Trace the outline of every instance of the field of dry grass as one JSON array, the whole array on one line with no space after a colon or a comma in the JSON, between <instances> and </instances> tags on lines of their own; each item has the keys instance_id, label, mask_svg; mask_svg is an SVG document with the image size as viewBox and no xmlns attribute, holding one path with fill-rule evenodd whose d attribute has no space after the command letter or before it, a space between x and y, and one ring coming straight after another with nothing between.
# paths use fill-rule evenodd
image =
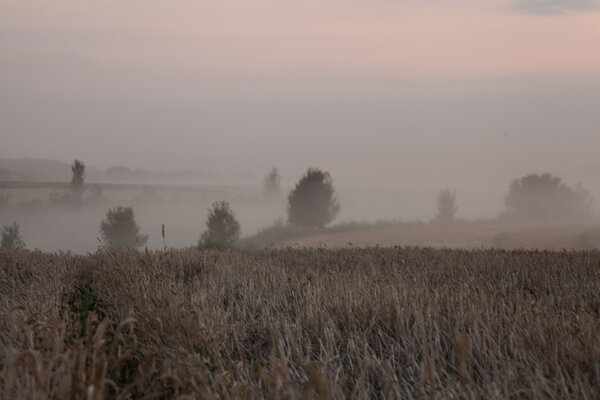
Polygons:
<instances>
[{"instance_id":1,"label":"field of dry grass","mask_svg":"<svg viewBox=\"0 0 600 400\"><path fill-rule=\"evenodd\" d=\"M0 252L0 397L4 399L210 398L600 398L600 252L478 251L402 248L354 249L336 250L315 249L211 252L177 251L163 253L105 252L82 256L20 252Z\"/></svg>"},{"instance_id":2,"label":"field of dry grass","mask_svg":"<svg viewBox=\"0 0 600 400\"><path fill-rule=\"evenodd\" d=\"M338 232L313 233L286 241L285 245L304 247L324 246L330 248L337 248L353 246L415 246L441 248L496 248L510 250L525 248L554 250L569 249L593 249L600 248L600 224L597 220L585 223L543 223L539 222L525 223L508 223L490 220L477 222L459 222L450 224L418 223L376 225L358 229L349 229Z\"/></svg>"}]
</instances>

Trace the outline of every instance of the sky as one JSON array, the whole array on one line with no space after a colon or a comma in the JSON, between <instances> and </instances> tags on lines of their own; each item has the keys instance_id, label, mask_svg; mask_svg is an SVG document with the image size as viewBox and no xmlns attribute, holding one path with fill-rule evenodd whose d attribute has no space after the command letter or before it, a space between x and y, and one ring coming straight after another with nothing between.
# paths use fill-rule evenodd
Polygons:
<instances>
[{"instance_id":1,"label":"sky","mask_svg":"<svg viewBox=\"0 0 600 400\"><path fill-rule=\"evenodd\" d=\"M529 172L552 172L570 183L583 182L600 200L600 3L592 0L213 0L107 0L103 2L78 0L0 0L0 158L32 157L70 161L75 157L102 169L114 165L163 170L196 169L257 181L271 166L279 166L286 184L291 185L309 165L328 170L351 205L361 193L386 193L387 201L379 199L381 209L397 207L398 202L406 203L406 216L420 216L424 196L434 196L441 187L455 188L465 216L486 216L496 211L511 180Z\"/></svg>"}]
</instances>

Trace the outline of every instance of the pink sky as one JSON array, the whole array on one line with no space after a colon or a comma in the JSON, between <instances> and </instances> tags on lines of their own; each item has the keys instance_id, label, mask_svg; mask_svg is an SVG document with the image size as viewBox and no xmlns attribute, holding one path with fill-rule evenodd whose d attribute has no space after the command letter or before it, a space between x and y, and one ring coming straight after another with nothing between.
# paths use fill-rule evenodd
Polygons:
<instances>
[{"instance_id":1,"label":"pink sky","mask_svg":"<svg viewBox=\"0 0 600 400\"><path fill-rule=\"evenodd\" d=\"M600 130L600 13L591 0L303 0L0 0L0 157L54 158L70 162L76 157L102 169L115 164L154 169L195 169L234 174L254 174L258 183L263 172L276 165L290 182L311 165L329 170L341 186L362 183L402 182L397 191L427 198L448 184L475 199L483 193L499 200L512 178L531 172L554 172L569 182L583 182L600 198ZM473 215L491 215L499 204L483 201L470 207Z\"/></svg>"},{"instance_id":2,"label":"pink sky","mask_svg":"<svg viewBox=\"0 0 600 400\"><path fill-rule=\"evenodd\" d=\"M0 19L4 33L0 43L4 60L10 62L35 62L48 53L84 58L92 62L116 68L162 70L184 71L208 69L279 72L298 70L341 71L362 74L379 74L400 79L456 79L556 73L594 73L600 70L600 15L597 11L575 12L556 15L531 15L519 13L510 8L510 2L494 1L401 1L393 6L387 1L263 1L242 0L232 1L111 1L107 2L69 1L35 2L2 0Z\"/></svg>"}]
</instances>

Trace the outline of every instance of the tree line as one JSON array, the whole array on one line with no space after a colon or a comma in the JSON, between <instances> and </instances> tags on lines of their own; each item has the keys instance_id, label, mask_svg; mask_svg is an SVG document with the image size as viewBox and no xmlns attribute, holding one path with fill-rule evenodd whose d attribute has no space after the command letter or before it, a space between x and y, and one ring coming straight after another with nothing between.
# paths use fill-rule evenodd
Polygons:
<instances>
[{"instance_id":1,"label":"tree line","mask_svg":"<svg viewBox=\"0 0 600 400\"><path fill-rule=\"evenodd\" d=\"M513 181L504 200L505 210L499 215L499 219L515 221L543 221L573 219L584 219L594 216L591 208L592 200L589 192L580 185L571 187L563 183L561 179L550 174L530 174ZM296 184L287 196L287 220L289 225L312 228L322 228L331 223L339 213L341 208L333 183L333 179L328 172L315 168L309 168ZM140 234L140 227L136 224L133 208L121 206L108 210L105 218L100 225L100 234L105 245L115 248L138 248L146 244L149 235ZM228 202L224 201L217 201L209 208L205 231L201 235L197 246L201 248L225 248L234 247L240 238L240 225ZM437 198L437 211L432 222L441 223L451 223L455 221L458 209L455 191L445 188L440 191ZM75 159L71 167L72 175L69 192L63 195L62 200L78 204L83 201L85 177L85 165L82 161ZM24 248L25 244L20 235L18 224L15 222L2 228L1 248L8 249ZM281 177L277 168L273 168L265 176L263 182L263 193L266 199L276 199L281 197ZM162 233L164 241L164 224Z\"/></svg>"}]
</instances>

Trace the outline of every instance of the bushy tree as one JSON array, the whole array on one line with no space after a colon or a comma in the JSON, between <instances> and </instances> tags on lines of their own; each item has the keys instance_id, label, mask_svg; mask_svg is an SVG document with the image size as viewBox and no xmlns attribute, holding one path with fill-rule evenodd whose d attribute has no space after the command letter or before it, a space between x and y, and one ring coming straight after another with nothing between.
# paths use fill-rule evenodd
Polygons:
<instances>
[{"instance_id":1,"label":"bushy tree","mask_svg":"<svg viewBox=\"0 0 600 400\"><path fill-rule=\"evenodd\" d=\"M228 202L224 201L219 201L212 204L212 207L208 209L208 219L206 223L207 229L202 235L199 242L199 247L212 248L226 248L235 246L239 239L240 233L240 225L230 207Z\"/></svg>"},{"instance_id":2,"label":"bushy tree","mask_svg":"<svg viewBox=\"0 0 600 400\"><path fill-rule=\"evenodd\" d=\"M71 167L72 172L71 187L72 191L79 194L83 191L83 187L85 178L85 166L83 162L79 160L75 159Z\"/></svg>"},{"instance_id":3,"label":"bushy tree","mask_svg":"<svg viewBox=\"0 0 600 400\"><path fill-rule=\"evenodd\" d=\"M25 244L20 235L19 230L19 225L14 221L13 224L4 226L2 230L0 249L14 250L21 249L25 248Z\"/></svg>"},{"instance_id":4,"label":"bushy tree","mask_svg":"<svg viewBox=\"0 0 600 400\"><path fill-rule=\"evenodd\" d=\"M337 200L331 177L329 173L317 169L309 168L306 173L299 181L290 193L288 197L288 222L294 225L309 227L323 227L332 221L336 217L340 210L340 206Z\"/></svg>"},{"instance_id":5,"label":"bushy tree","mask_svg":"<svg viewBox=\"0 0 600 400\"><path fill-rule=\"evenodd\" d=\"M266 198L278 198L281 194L281 190L280 186L281 178L277 168L273 167L265 176L263 182L263 192Z\"/></svg>"},{"instance_id":6,"label":"bushy tree","mask_svg":"<svg viewBox=\"0 0 600 400\"><path fill-rule=\"evenodd\" d=\"M144 245L147 242L148 236L139 234L140 229L135 221L135 216L132 207L118 207L108 211L105 220L101 222L100 232L102 237L106 244L114 248L137 248Z\"/></svg>"},{"instance_id":7,"label":"bushy tree","mask_svg":"<svg viewBox=\"0 0 600 400\"><path fill-rule=\"evenodd\" d=\"M591 208L592 200L589 192L579 185L572 188L562 182L560 178L547 174L530 174L512 182L505 200L506 211L504 215L510 218L546 220L575 219L587 218L592 215Z\"/></svg>"},{"instance_id":8,"label":"bushy tree","mask_svg":"<svg viewBox=\"0 0 600 400\"><path fill-rule=\"evenodd\" d=\"M437 212L435 218L436 222L447 223L452 222L458 209L456 205L456 200L455 193L447 188L440 191L437 200Z\"/></svg>"}]
</instances>

